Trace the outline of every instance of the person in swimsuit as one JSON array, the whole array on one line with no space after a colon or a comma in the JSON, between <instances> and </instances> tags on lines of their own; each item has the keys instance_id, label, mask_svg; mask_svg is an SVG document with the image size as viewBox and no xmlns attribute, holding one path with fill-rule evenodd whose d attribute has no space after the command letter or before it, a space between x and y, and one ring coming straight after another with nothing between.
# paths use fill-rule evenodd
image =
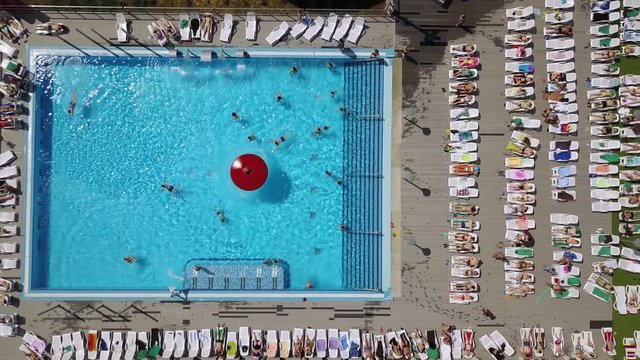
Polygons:
<instances>
[{"instance_id":1,"label":"person in swimsuit","mask_svg":"<svg viewBox=\"0 0 640 360\"><path fill-rule=\"evenodd\" d=\"M68 110L68 114L72 117L73 117L77 100L77 92L74 90L72 94L71 99Z\"/></svg>"}]
</instances>

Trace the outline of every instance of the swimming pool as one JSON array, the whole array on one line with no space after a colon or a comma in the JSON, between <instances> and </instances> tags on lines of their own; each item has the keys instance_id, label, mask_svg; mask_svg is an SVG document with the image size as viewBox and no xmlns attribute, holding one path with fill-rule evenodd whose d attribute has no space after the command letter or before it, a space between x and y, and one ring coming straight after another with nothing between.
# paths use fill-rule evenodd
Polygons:
<instances>
[{"instance_id":1,"label":"swimming pool","mask_svg":"<svg viewBox=\"0 0 640 360\"><path fill-rule=\"evenodd\" d=\"M28 253L29 293L50 296L98 297L107 293L157 293L171 287L196 292L297 292L312 284L314 292L383 291L384 231L384 156L384 77L389 63L326 55L319 58L298 52L273 57L257 53L252 57L217 59L206 63L197 57L131 56L80 56L71 52L36 52L31 52L36 88L29 138L28 221L25 233L31 246ZM236 157L249 152L263 158L270 169L266 184L256 192L240 191L229 178L229 167ZM73 117L66 113L74 91L78 96ZM172 193L160 187L165 183L176 187ZM278 259L276 264L263 265L263 259ZM122 260L129 255L137 261L132 265ZM327 126L318 136L313 130ZM279 92L284 100L275 101ZM300 70L292 75L292 66Z\"/></svg>"}]
</instances>

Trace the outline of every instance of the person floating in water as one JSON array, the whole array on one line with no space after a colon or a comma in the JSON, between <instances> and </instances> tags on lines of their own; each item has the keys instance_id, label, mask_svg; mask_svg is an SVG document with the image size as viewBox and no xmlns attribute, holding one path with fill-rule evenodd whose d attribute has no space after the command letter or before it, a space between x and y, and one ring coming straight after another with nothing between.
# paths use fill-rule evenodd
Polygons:
<instances>
[{"instance_id":1,"label":"person floating in water","mask_svg":"<svg viewBox=\"0 0 640 360\"><path fill-rule=\"evenodd\" d=\"M299 72L299 68L297 66L293 66L290 71L290 75L293 76Z\"/></svg>"},{"instance_id":2,"label":"person floating in water","mask_svg":"<svg viewBox=\"0 0 640 360\"><path fill-rule=\"evenodd\" d=\"M338 185L342 186L343 184L343 180L340 178L336 176L331 172L328 170L326 170L325 173L327 176L335 180Z\"/></svg>"},{"instance_id":3,"label":"person floating in water","mask_svg":"<svg viewBox=\"0 0 640 360\"><path fill-rule=\"evenodd\" d=\"M68 110L68 114L72 117L73 117L77 100L77 93L75 89L72 94Z\"/></svg>"},{"instance_id":4,"label":"person floating in water","mask_svg":"<svg viewBox=\"0 0 640 360\"><path fill-rule=\"evenodd\" d=\"M127 256L123 258L123 261L128 264L133 264L137 262L135 258L136 257L131 256Z\"/></svg>"},{"instance_id":5,"label":"person floating in water","mask_svg":"<svg viewBox=\"0 0 640 360\"><path fill-rule=\"evenodd\" d=\"M284 136L280 136L280 138L273 141L275 146L275 150L277 150L281 144L287 140L288 139Z\"/></svg>"},{"instance_id":6,"label":"person floating in water","mask_svg":"<svg viewBox=\"0 0 640 360\"><path fill-rule=\"evenodd\" d=\"M284 100L284 99L281 93L279 91L276 95L276 102L280 102Z\"/></svg>"},{"instance_id":7,"label":"person floating in water","mask_svg":"<svg viewBox=\"0 0 640 360\"><path fill-rule=\"evenodd\" d=\"M340 107L339 110L344 113L346 113L348 111L348 107Z\"/></svg>"},{"instance_id":8,"label":"person floating in water","mask_svg":"<svg viewBox=\"0 0 640 360\"><path fill-rule=\"evenodd\" d=\"M256 138L253 132L249 134L247 138L249 142L250 141L251 142L256 140Z\"/></svg>"},{"instance_id":9,"label":"person floating in water","mask_svg":"<svg viewBox=\"0 0 640 360\"><path fill-rule=\"evenodd\" d=\"M330 91L329 95L331 95L329 96L333 98L335 97L337 92L335 90L331 90L333 91Z\"/></svg>"},{"instance_id":10,"label":"person floating in water","mask_svg":"<svg viewBox=\"0 0 640 360\"><path fill-rule=\"evenodd\" d=\"M216 216L220 219L221 223L226 223L227 221L227 220L222 210L220 209L216 209L215 212Z\"/></svg>"},{"instance_id":11,"label":"person floating in water","mask_svg":"<svg viewBox=\"0 0 640 360\"><path fill-rule=\"evenodd\" d=\"M315 128L313 132L314 135L321 135L323 132L328 130L329 128L329 126L327 125L323 125L325 126Z\"/></svg>"},{"instance_id":12,"label":"person floating in water","mask_svg":"<svg viewBox=\"0 0 640 360\"><path fill-rule=\"evenodd\" d=\"M333 70L335 67L335 63L331 62L332 61L327 61L326 65L329 70Z\"/></svg>"},{"instance_id":13,"label":"person floating in water","mask_svg":"<svg viewBox=\"0 0 640 360\"><path fill-rule=\"evenodd\" d=\"M162 183L164 184L161 184L161 188L167 191L172 194L175 188L176 187L165 182Z\"/></svg>"},{"instance_id":14,"label":"person floating in water","mask_svg":"<svg viewBox=\"0 0 640 360\"><path fill-rule=\"evenodd\" d=\"M238 121L239 119L239 114L238 116L237 112L233 111L231 115L233 120Z\"/></svg>"}]
</instances>

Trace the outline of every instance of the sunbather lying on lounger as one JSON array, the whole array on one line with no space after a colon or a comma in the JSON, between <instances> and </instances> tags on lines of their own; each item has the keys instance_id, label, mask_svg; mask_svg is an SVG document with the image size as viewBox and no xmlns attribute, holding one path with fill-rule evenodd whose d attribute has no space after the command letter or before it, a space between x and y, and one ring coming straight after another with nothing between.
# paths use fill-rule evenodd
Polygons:
<instances>
[{"instance_id":1,"label":"sunbather lying on lounger","mask_svg":"<svg viewBox=\"0 0 640 360\"><path fill-rule=\"evenodd\" d=\"M573 28L572 25L560 25L556 26L550 26L545 28L545 31L548 35L553 34L562 35L573 36L573 31L572 33Z\"/></svg>"},{"instance_id":2,"label":"sunbather lying on lounger","mask_svg":"<svg viewBox=\"0 0 640 360\"><path fill-rule=\"evenodd\" d=\"M603 288L607 291L609 292L613 292L615 290L613 285L608 281L604 278L596 275L597 276L593 276L593 278L595 281L596 285L597 285Z\"/></svg>"},{"instance_id":3,"label":"sunbather lying on lounger","mask_svg":"<svg viewBox=\"0 0 640 360\"><path fill-rule=\"evenodd\" d=\"M456 232L454 236L454 240L456 241L463 242L473 242L474 238L472 235L472 234L464 232Z\"/></svg>"},{"instance_id":4,"label":"sunbather lying on lounger","mask_svg":"<svg viewBox=\"0 0 640 360\"><path fill-rule=\"evenodd\" d=\"M413 357L413 352L411 348L411 343L406 332L403 332L400 337L401 343L402 353L405 358L405 359L409 359Z\"/></svg>"},{"instance_id":5,"label":"sunbather lying on lounger","mask_svg":"<svg viewBox=\"0 0 640 360\"><path fill-rule=\"evenodd\" d=\"M458 252L472 252L474 249L473 243L456 243L454 246L455 251ZM467 270L470 271L473 273L473 271L471 270Z\"/></svg>"},{"instance_id":6,"label":"sunbather lying on lounger","mask_svg":"<svg viewBox=\"0 0 640 360\"><path fill-rule=\"evenodd\" d=\"M612 108L617 108L619 105L618 101L612 99L610 100L596 101L588 102L590 108L595 110L599 109Z\"/></svg>"},{"instance_id":7,"label":"sunbather lying on lounger","mask_svg":"<svg viewBox=\"0 0 640 360\"><path fill-rule=\"evenodd\" d=\"M464 164L457 164L453 165L453 171L455 175L473 175L478 176L480 171L480 167L478 165Z\"/></svg>"},{"instance_id":8,"label":"sunbather lying on lounger","mask_svg":"<svg viewBox=\"0 0 640 360\"><path fill-rule=\"evenodd\" d=\"M565 191L558 191L557 194L557 201L562 202L566 202L575 200L575 197L571 194Z\"/></svg>"},{"instance_id":9,"label":"sunbather lying on lounger","mask_svg":"<svg viewBox=\"0 0 640 360\"><path fill-rule=\"evenodd\" d=\"M612 60L617 58L620 54L620 52L615 50L599 50L601 51L596 51L592 53L593 55L593 60L601 61ZM627 47L623 47L623 51L626 55L625 48Z\"/></svg>"},{"instance_id":10,"label":"sunbather lying on lounger","mask_svg":"<svg viewBox=\"0 0 640 360\"><path fill-rule=\"evenodd\" d=\"M294 358L302 358L304 354L303 351L303 343L301 338L299 337L295 337L294 339L293 346L293 350Z\"/></svg>"},{"instance_id":11,"label":"sunbather lying on lounger","mask_svg":"<svg viewBox=\"0 0 640 360\"><path fill-rule=\"evenodd\" d=\"M452 209L453 212L456 213L472 215L476 215L479 211L479 207L476 205L472 204L458 203L454 203Z\"/></svg>"},{"instance_id":12,"label":"sunbather lying on lounger","mask_svg":"<svg viewBox=\"0 0 640 360\"><path fill-rule=\"evenodd\" d=\"M306 337L304 349L305 355L307 357L311 357L313 356L315 339L315 334L313 338Z\"/></svg>"},{"instance_id":13,"label":"sunbather lying on lounger","mask_svg":"<svg viewBox=\"0 0 640 360\"><path fill-rule=\"evenodd\" d=\"M513 202L530 203L534 201L535 201L535 197L533 195L523 194L515 194L512 198Z\"/></svg>"},{"instance_id":14,"label":"sunbather lying on lounger","mask_svg":"<svg viewBox=\"0 0 640 360\"><path fill-rule=\"evenodd\" d=\"M470 95L459 95L455 97L451 103L453 105L464 105L472 103L473 99L474 98Z\"/></svg>"},{"instance_id":15,"label":"sunbather lying on lounger","mask_svg":"<svg viewBox=\"0 0 640 360\"><path fill-rule=\"evenodd\" d=\"M548 285L554 293L559 294L561 294L567 291L565 287L559 284L548 282Z\"/></svg>"},{"instance_id":16,"label":"sunbather lying on lounger","mask_svg":"<svg viewBox=\"0 0 640 360\"><path fill-rule=\"evenodd\" d=\"M512 205L508 205L511 209L511 215L523 215L527 212L529 208L527 205L523 205L511 204Z\"/></svg>"},{"instance_id":17,"label":"sunbather lying on lounger","mask_svg":"<svg viewBox=\"0 0 640 360\"><path fill-rule=\"evenodd\" d=\"M469 53L473 52L475 50L475 46L472 44L462 44L458 45L453 45L451 48L452 51L460 52Z\"/></svg>"},{"instance_id":18,"label":"sunbather lying on lounger","mask_svg":"<svg viewBox=\"0 0 640 360\"><path fill-rule=\"evenodd\" d=\"M513 267L520 270L524 270L531 269L532 267L532 262L524 260L518 260L516 261L512 261L510 262L514 265Z\"/></svg>"},{"instance_id":19,"label":"sunbather lying on lounger","mask_svg":"<svg viewBox=\"0 0 640 360\"><path fill-rule=\"evenodd\" d=\"M550 101L563 102L568 102L569 100L566 95L567 94L563 94L560 90L553 92L543 90L543 99Z\"/></svg>"},{"instance_id":20,"label":"sunbather lying on lounger","mask_svg":"<svg viewBox=\"0 0 640 360\"><path fill-rule=\"evenodd\" d=\"M517 74L512 75L512 84L518 86L523 86L531 83L534 79L532 75L526 75L521 73L517 73Z\"/></svg>"},{"instance_id":21,"label":"sunbather lying on lounger","mask_svg":"<svg viewBox=\"0 0 640 360\"><path fill-rule=\"evenodd\" d=\"M453 299L461 301L473 301L475 300L473 295L466 293L455 293L457 294L452 294L449 296Z\"/></svg>"},{"instance_id":22,"label":"sunbather lying on lounger","mask_svg":"<svg viewBox=\"0 0 640 360\"><path fill-rule=\"evenodd\" d=\"M554 72L549 74L549 81L552 82L557 83L555 84L562 82L566 82L566 74L561 72Z\"/></svg>"},{"instance_id":23,"label":"sunbather lying on lounger","mask_svg":"<svg viewBox=\"0 0 640 360\"><path fill-rule=\"evenodd\" d=\"M605 265L605 262L595 262L592 264L595 271L605 275L612 276L614 272L614 268Z\"/></svg>"},{"instance_id":24,"label":"sunbather lying on lounger","mask_svg":"<svg viewBox=\"0 0 640 360\"><path fill-rule=\"evenodd\" d=\"M510 154L517 155L525 157L530 158L536 155L536 151L532 148L528 146L516 144L512 142L511 142L507 145L506 150L506 152Z\"/></svg>"},{"instance_id":25,"label":"sunbather lying on lounger","mask_svg":"<svg viewBox=\"0 0 640 360\"><path fill-rule=\"evenodd\" d=\"M472 257L456 257L458 258L454 260L454 265L460 265L467 266L472 268L476 268L480 266L482 262L479 258L475 256L470 256Z\"/></svg>"},{"instance_id":26,"label":"sunbather lying on lounger","mask_svg":"<svg viewBox=\"0 0 640 360\"><path fill-rule=\"evenodd\" d=\"M453 76L457 78L469 78L473 76L474 73L475 72L469 69L456 69L454 70L453 71Z\"/></svg>"},{"instance_id":27,"label":"sunbather lying on lounger","mask_svg":"<svg viewBox=\"0 0 640 360\"><path fill-rule=\"evenodd\" d=\"M513 183L508 183L507 186L507 192L527 192L532 190L533 189L533 185L529 183L515 182Z\"/></svg>"},{"instance_id":28,"label":"sunbather lying on lounger","mask_svg":"<svg viewBox=\"0 0 640 360\"><path fill-rule=\"evenodd\" d=\"M12 296L10 295L0 295L0 306L7 306L11 304Z\"/></svg>"},{"instance_id":29,"label":"sunbather lying on lounger","mask_svg":"<svg viewBox=\"0 0 640 360\"><path fill-rule=\"evenodd\" d=\"M395 337L394 337L389 340L389 344L391 348L391 351L395 358L400 358L403 356L402 353L402 349Z\"/></svg>"},{"instance_id":30,"label":"sunbather lying on lounger","mask_svg":"<svg viewBox=\"0 0 640 360\"><path fill-rule=\"evenodd\" d=\"M626 302L626 306L628 311L628 313L635 314L633 313L637 312L638 306L638 292L636 291L632 291L627 298Z\"/></svg>"},{"instance_id":31,"label":"sunbather lying on lounger","mask_svg":"<svg viewBox=\"0 0 640 360\"><path fill-rule=\"evenodd\" d=\"M372 347L371 336L365 336L364 339L363 350L363 354L362 354L364 359L367 360L373 359Z\"/></svg>"},{"instance_id":32,"label":"sunbather lying on lounger","mask_svg":"<svg viewBox=\"0 0 640 360\"><path fill-rule=\"evenodd\" d=\"M572 265L572 260L569 258L565 256L563 256L559 260L555 261L560 265Z\"/></svg>"},{"instance_id":33,"label":"sunbather lying on lounger","mask_svg":"<svg viewBox=\"0 0 640 360\"><path fill-rule=\"evenodd\" d=\"M604 112L602 113L591 113L590 116L592 120L601 122L602 121L612 121L616 119L617 118L615 113L609 112Z\"/></svg>"},{"instance_id":34,"label":"sunbather lying on lounger","mask_svg":"<svg viewBox=\"0 0 640 360\"><path fill-rule=\"evenodd\" d=\"M523 296L523 297L529 294L532 294L534 291L533 287L523 284L510 284L506 283L505 287L508 293L515 296Z\"/></svg>"},{"instance_id":35,"label":"sunbather lying on lounger","mask_svg":"<svg viewBox=\"0 0 640 360\"><path fill-rule=\"evenodd\" d=\"M528 359L533 357L533 342L531 336L531 329L528 329L528 331L521 331L522 337L522 352L525 359Z\"/></svg>"},{"instance_id":36,"label":"sunbather lying on lounger","mask_svg":"<svg viewBox=\"0 0 640 360\"><path fill-rule=\"evenodd\" d=\"M472 291L476 290L477 287L476 286L473 282L469 281L468 281L461 283L457 283L454 285L454 289L457 291Z\"/></svg>"},{"instance_id":37,"label":"sunbather lying on lounger","mask_svg":"<svg viewBox=\"0 0 640 360\"><path fill-rule=\"evenodd\" d=\"M17 124L19 120L14 117L7 117L3 118L0 118L0 128L13 128L17 127Z\"/></svg>"},{"instance_id":38,"label":"sunbather lying on lounger","mask_svg":"<svg viewBox=\"0 0 640 360\"><path fill-rule=\"evenodd\" d=\"M476 86L474 83L468 82L463 82L457 84L455 89L457 94L470 94L476 91Z\"/></svg>"}]
</instances>

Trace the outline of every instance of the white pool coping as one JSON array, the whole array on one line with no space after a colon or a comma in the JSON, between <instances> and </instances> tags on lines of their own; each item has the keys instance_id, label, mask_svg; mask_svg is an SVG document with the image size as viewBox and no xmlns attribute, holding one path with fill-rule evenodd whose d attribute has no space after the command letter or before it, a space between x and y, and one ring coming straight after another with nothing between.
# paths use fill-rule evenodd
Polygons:
<instances>
[{"instance_id":1,"label":"white pool coping","mask_svg":"<svg viewBox=\"0 0 640 360\"><path fill-rule=\"evenodd\" d=\"M382 211L382 234L381 291L365 290L330 291L292 291L284 290L276 292L262 291L253 292L225 291L203 291L199 290L187 291L186 299L172 295L172 291L125 291L115 290L101 291L97 290L81 291L31 290L31 264L33 213L31 201L24 203L23 230L24 237L22 259L23 299L28 300L128 300L202 301L253 300L300 300L304 298L315 300L391 301L391 188L392 96L388 92L392 91L392 62L385 60L383 93L384 121L383 130L384 144L383 148ZM125 51L117 48L85 47L81 48L28 46L26 63L29 69L35 69L37 55L57 56L105 56L176 57L176 51L163 48L127 47ZM321 57L365 60L370 58L371 49L361 49L342 52L338 49L311 49L307 51L296 49L281 49L277 50L257 48L177 48L177 51L184 51L185 56L200 55L202 51L243 51L250 57ZM35 160L33 152L34 138L34 96L28 104L29 112L28 122L29 128L25 135L26 139L24 151L26 155L23 176L25 184L24 199L33 199L34 191L33 169ZM395 49L380 49L380 59L395 57Z\"/></svg>"}]
</instances>

